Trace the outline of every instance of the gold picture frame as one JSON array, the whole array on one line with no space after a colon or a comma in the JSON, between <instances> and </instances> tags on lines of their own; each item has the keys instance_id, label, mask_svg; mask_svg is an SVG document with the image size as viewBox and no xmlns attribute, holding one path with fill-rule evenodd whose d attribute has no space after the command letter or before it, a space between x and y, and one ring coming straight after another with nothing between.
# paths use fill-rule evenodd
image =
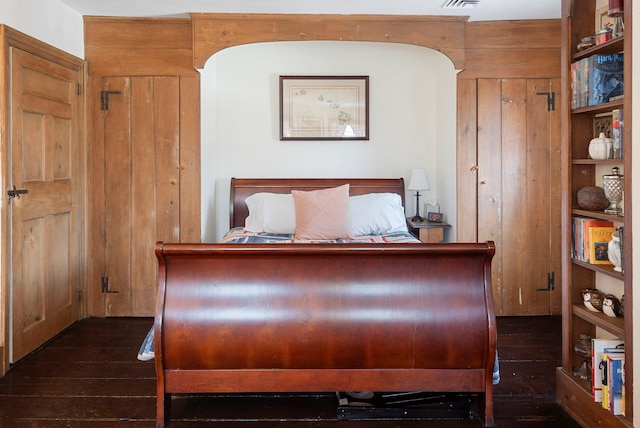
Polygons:
<instances>
[{"instance_id":1,"label":"gold picture frame","mask_svg":"<svg viewBox=\"0 0 640 428\"><path fill-rule=\"evenodd\" d=\"M280 76L280 140L369 140L369 76Z\"/></svg>"}]
</instances>

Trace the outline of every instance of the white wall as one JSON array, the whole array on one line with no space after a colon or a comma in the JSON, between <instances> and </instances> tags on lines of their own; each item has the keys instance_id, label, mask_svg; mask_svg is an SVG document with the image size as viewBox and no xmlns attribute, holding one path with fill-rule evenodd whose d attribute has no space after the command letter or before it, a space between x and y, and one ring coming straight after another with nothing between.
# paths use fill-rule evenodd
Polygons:
<instances>
[{"instance_id":1,"label":"white wall","mask_svg":"<svg viewBox=\"0 0 640 428\"><path fill-rule=\"evenodd\" d=\"M0 0L0 23L19 31L80 58L84 58L84 43L83 20L80 14L58 0Z\"/></svg>"},{"instance_id":2,"label":"white wall","mask_svg":"<svg viewBox=\"0 0 640 428\"><path fill-rule=\"evenodd\" d=\"M405 177L407 186L411 168L425 168L432 190L422 192L421 205L425 202L439 202L449 224L455 224L455 189L456 73L450 60L437 51L409 45L361 42L278 42L246 45L223 50L210 58L202 72L202 181L203 241L217 241L228 230L229 182L231 177ZM279 141L279 75L370 75L370 141ZM415 214L415 197L407 191L407 213ZM455 230L450 230L448 240L454 240Z\"/></svg>"}]
</instances>

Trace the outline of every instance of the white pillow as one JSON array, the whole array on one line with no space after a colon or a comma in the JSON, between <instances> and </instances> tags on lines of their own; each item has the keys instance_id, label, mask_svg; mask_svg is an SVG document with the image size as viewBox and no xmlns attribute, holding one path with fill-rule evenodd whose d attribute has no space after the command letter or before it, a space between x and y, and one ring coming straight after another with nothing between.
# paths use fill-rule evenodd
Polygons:
<instances>
[{"instance_id":1,"label":"white pillow","mask_svg":"<svg viewBox=\"0 0 640 428\"><path fill-rule=\"evenodd\" d=\"M354 236L365 235L375 235L388 234L408 231L406 221L405 214L400 195L393 193L372 193L349 197L349 205L351 224L351 231Z\"/></svg>"},{"instance_id":2,"label":"white pillow","mask_svg":"<svg viewBox=\"0 0 640 428\"><path fill-rule=\"evenodd\" d=\"M244 200L249 208L249 215L246 219L244 229L250 232L258 233L263 232L278 234L291 234L295 233L296 225L294 200L292 194L279 194L262 192L254 194Z\"/></svg>"},{"instance_id":3,"label":"white pillow","mask_svg":"<svg viewBox=\"0 0 640 428\"><path fill-rule=\"evenodd\" d=\"M370 193L368 194L349 197L349 213L352 236L389 234L408 231L404 210L400 196L394 193ZM244 229L249 232L260 233L294 234L296 229L295 203L292 194L263 193L255 193L246 199L246 203L249 209L249 215L246 219Z\"/></svg>"}]
</instances>

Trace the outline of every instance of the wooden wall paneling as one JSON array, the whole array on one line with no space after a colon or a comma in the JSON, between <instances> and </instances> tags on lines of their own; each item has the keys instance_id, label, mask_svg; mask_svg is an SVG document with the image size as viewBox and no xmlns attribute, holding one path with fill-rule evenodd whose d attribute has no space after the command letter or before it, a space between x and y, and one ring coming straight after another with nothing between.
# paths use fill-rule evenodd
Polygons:
<instances>
[{"instance_id":1,"label":"wooden wall paneling","mask_svg":"<svg viewBox=\"0 0 640 428\"><path fill-rule=\"evenodd\" d=\"M154 179L157 175L156 168L156 158L161 153L156 153L155 138L155 129L158 123L155 119L154 77L131 77L131 116L132 136L131 167L132 179L131 198L132 202L131 233L131 258L129 268L131 272L132 314L149 316L155 314L156 288L148 283L156 284L157 272L157 263L155 259L153 250L156 242L157 216L156 184Z\"/></svg>"},{"instance_id":2,"label":"wooden wall paneling","mask_svg":"<svg viewBox=\"0 0 640 428\"><path fill-rule=\"evenodd\" d=\"M179 242L180 202L180 190L179 179L180 167L179 150L180 140L179 77L154 77L155 138L156 152L156 169L155 182L157 194L157 217L156 234L157 240L172 242Z\"/></svg>"},{"instance_id":3,"label":"wooden wall paneling","mask_svg":"<svg viewBox=\"0 0 640 428\"><path fill-rule=\"evenodd\" d=\"M95 75L129 76L144 75L182 75L199 76L193 66L191 19L180 19L158 18L122 18L84 17L85 56L90 65L90 74Z\"/></svg>"},{"instance_id":4,"label":"wooden wall paneling","mask_svg":"<svg viewBox=\"0 0 640 428\"><path fill-rule=\"evenodd\" d=\"M464 242L477 242L478 236L477 223L478 213L477 208L478 195L477 191L478 187L477 130L477 81L473 79L458 79L457 84L457 137L456 141L457 187L456 201L457 205L457 241Z\"/></svg>"},{"instance_id":5,"label":"wooden wall paneling","mask_svg":"<svg viewBox=\"0 0 640 428\"><path fill-rule=\"evenodd\" d=\"M496 241L497 251L493 264L494 294L497 315L537 315L560 312L561 292L559 287L550 291L540 291L547 288L549 272L560 277L560 218L559 214L560 198L558 186L560 172L559 131L559 113L547 110L547 97L537 93L551 92L554 88L551 79L479 79L478 84L478 241L492 239Z\"/></svg>"},{"instance_id":6,"label":"wooden wall paneling","mask_svg":"<svg viewBox=\"0 0 640 428\"><path fill-rule=\"evenodd\" d=\"M180 229L179 234L180 242L201 242L201 188L200 181L201 173L200 150L200 77L180 77L180 155L179 175L180 211Z\"/></svg>"},{"instance_id":7,"label":"wooden wall paneling","mask_svg":"<svg viewBox=\"0 0 640 428\"><path fill-rule=\"evenodd\" d=\"M540 240L548 239L548 235L544 236L544 231L540 230L540 236L536 235L533 242L529 242L530 226L536 229L546 218L535 218L536 212L530 212L531 207L528 202L529 192L536 192L528 171L529 155L527 136L527 81L523 79L503 79L502 83L501 130L501 146L493 154L502 156L502 165L503 197L501 226L504 236L503 243L503 253L506 259L503 263L502 282L502 297L505 308L510 308L518 313L527 311L528 306L534 303L529 301L527 274L531 273L537 276L544 275L546 280L546 256L542 260L530 256L547 250L547 246L540 248ZM537 269L529 269L531 264L536 265ZM531 308L534 313L539 308Z\"/></svg>"},{"instance_id":8,"label":"wooden wall paneling","mask_svg":"<svg viewBox=\"0 0 640 428\"><path fill-rule=\"evenodd\" d=\"M505 78L534 77L554 77L558 74L559 66L559 59L558 50L554 49L527 49L523 50L511 49L470 49L466 51L467 62L469 65L465 70L464 78L468 78L472 77L481 78L500 77Z\"/></svg>"},{"instance_id":9,"label":"wooden wall paneling","mask_svg":"<svg viewBox=\"0 0 640 428\"><path fill-rule=\"evenodd\" d=\"M555 289L550 296L550 313L555 314L562 314L562 308L562 217L562 192L563 148L561 134L562 115L560 106L564 95L561 90L561 78L551 79L549 90L556 96L555 110L549 116L549 145L550 155L549 168L551 179L549 185L549 217L551 221L550 228L550 249L551 259L549 268L554 274L554 285Z\"/></svg>"},{"instance_id":10,"label":"wooden wall paneling","mask_svg":"<svg viewBox=\"0 0 640 428\"><path fill-rule=\"evenodd\" d=\"M131 243L134 238L131 227L134 214L132 204L132 169L131 156L132 152L131 129L131 78L114 77L105 79L104 87L121 93L109 96L109 108L104 116L105 122L105 207L106 255L104 275L109 279L109 292L104 294L105 302L104 315L109 316L127 315L131 313L132 298L130 269L132 253Z\"/></svg>"},{"instance_id":11,"label":"wooden wall paneling","mask_svg":"<svg viewBox=\"0 0 640 428\"><path fill-rule=\"evenodd\" d=\"M158 239L177 243L180 239L181 224L181 173L187 169L187 180L195 174L199 174L199 130L181 128L181 114L190 117L184 126L193 127L193 114L188 113L199 109L181 108L181 80L180 76L148 77L104 77L100 89L121 92L109 96L109 108L95 119L102 123L93 130L103 132L104 147L102 156L96 156L95 161L103 160L104 166L100 173L104 174L104 203L97 196L93 209L97 211L104 207L104 226L104 237L95 232L93 245L104 245L104 261L94 260L102 269L101 275L109 278L109 292L92 298L92 302L103 300L104 305L101 313L99 304L93 303L94 315L119 316L152 316L155 311L157 265L153 249ZM199 237L200 211L199 185L184 184L190 206L185 208L185 228ZM190 102L199 100L199 79L190 77L184 96ZM189 168L183 168L180 162L182 134L186 139L184 156ZM93 276L98 277L98 267Z\"/></svg>"},{"instance_id":12,"label":"wooden wall paneling","mask_svg":"<svg viewBox=\"0 0 640 428\"><path fill-rule=\"evenodd\" d=\"M102 78L89 78L85 89L88 115L87 132L89 142L87 149L88 182L87 207L85 223L87 232L87 279L83 302L83 315L88 316L104 316L104 296L101 291L101 279L105 272L106 248L106 214L105 197L106 175L105 144L105 118L107 111L100 110L100 91L109 87L103 87Z\"/></svg>"},{"instance_id":13,"label":"wooden wall paneling","mask_svg":"<svg viewBox=\"0 0 640 428\"><path fill-rule=\"evenodd\" d=\"M465 69L459 75L463 78L520 78L524 77L539 78L559 77L560 69L561 22L557 18L548 20L488 21L466 23L465 28Z\"/></svg>"},{"instance_id":14,"label":"wooden wall paneling","mask_svg":"<svg viewBox=\"0 0 640 428\"><path fill-rule=\"evenodd\" d=\"M552 81L548 79L508 79L503 81L502 141L504 194L503 215L504 253L510 256L504 263L503 281L505 307L509 309L509 315L537 315L549 313L553 305L556 314L560 312L561 292L560 287L547 291L543 291L548 285L548 275L551 271L560 278L560 258L559 237L560 218L559 213L560 199L558 185L560 178L558 143L559 129L553 127L551 118L555 117L558 125L559 110L548 111L547 96L538 94L552 91ZM556 192L551 191L555 184Z\"/></svg>"},{"instance_id":15,"label":"wooden wall paneling","mask_svg":"<svg viewBox=\"0 0 640 428\"><path fill-rule=\"evenodd\" d=\"M178 155L158 169L171 181L170 170L177 167L180 173L174 177L179 188L177 198L158 189L158 207L177 200L179 204L178 224L172 222L174 218L158 209L159 216L167 216L158 225L158 235L165 233L183 242L200 240L199 195L199 76L193 67L201 67L212 54L226 47L264 41L297 40L352 40L406 43L434 48L449 56L457 69L464 69L458 76L458 81L469 80L461 91L472 91L476 77L546 77L559 74L559 42L556 34L560 28L560 20L470 23L460 17L372 16L349 15L341 16L283 15L193 14L190 19L85 18L85 35L86 57L91 62L90 76L113 75L138 76L180 76L179 91L179 120ZM476 114L488 118L498 110L480 111L482 107L469 104L458 108L458 154L469 157L457 159L459 171L470 171L459 183L461 192L458 198L459 209L476 216L478 209L475 205L482 195L468 199L460 195L475 191L472 186L479 178L478 172L473 170L476 142L473 128L476 124ZM465 221L457 239L474 236L480 240L483 232L492 230L491 224L479 226ZM165 103L157 109L174 108ZM160 150L160 141L156 141L156 150ZM191 57L189 65L185 59L187 55Z\"/></svg>"},{"instance_id":16,"label":"wooden wall paneling","mask_svg":"<svg viewBox=\"0 0 640 428\"><path fill-rule=\"evenodd\" d=\"M403 43L427 47L440 51L451 59L456 69L463 69L465 65L464 32L467 17L380 15L328 15L262 14L223 14L195 13L191 15L193 24L193 68L202 69L207 59L217 52L228 47L251 43L279 41L331 40L336 41L369 41Z\"/></svg>"},{"instance_id":17,"label":"wooden wall paneling","mask_svg":"<svg viewBox=\"0 0 640 428\"><path fill-rule=\"evenodd\" d=\"M492 264L492 273L494 306L496 315L502 315L504 311L502 272L503 272L503 241L501 220L502 210L502 160L499 148L501 143L501 115L497 113L501 111L502 96L500 79L479 79L478 86L477 110L478 114L477 143L478 149L478 241L494 240L496 247L496 252Z\"/></svg>"}]
</instances>

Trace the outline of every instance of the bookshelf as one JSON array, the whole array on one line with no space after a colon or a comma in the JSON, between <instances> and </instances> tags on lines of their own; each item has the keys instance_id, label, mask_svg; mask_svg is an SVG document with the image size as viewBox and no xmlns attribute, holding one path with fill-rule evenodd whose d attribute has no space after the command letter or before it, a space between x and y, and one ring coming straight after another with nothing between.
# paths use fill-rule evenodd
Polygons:
<instances>
[{"instance_id":1,"label":"bookshelf","mask_svg":"<svg viewBox=\"0 0 640 428\"><path fill-rule=\"evenodd\" d=\"M573 217L578 216L613 222L616 227L623 227L625 236L631 236L631 97L591 106L572 106L572 63L600 54L624 53L624 94L631 94L631 62L632 0L624 0L624 35L581 51L576 50L583 37L594 35L599 14L604 6L608 6L607 0L562 0L562 128L563 150L562 245L563 333L562 366L557 369L557 399L560 405L583 426L616 427L632 427L633 409L632 283L632 252L631 239L625 240L623 249L624 273L616 272L611 265L596 265L572 258L573 232ZM573 375L573 369L581 363L573 348L582 333L595 338L618 338L625 341L625 416L615 416L592 399L591 383ZM620 216L582 209L577 204L576 191L585 186L602 186L602 174L609 174L613 166L618 166L624 177L624 215ZM621 108L624 112L623 159L594 160L588 157L588 144L594 136L594 118ZM624 317L611 317L599 312L593 312L584 307L581 291L585 288L595 288L626 299Z\"/></svg>"}]
</instances>

